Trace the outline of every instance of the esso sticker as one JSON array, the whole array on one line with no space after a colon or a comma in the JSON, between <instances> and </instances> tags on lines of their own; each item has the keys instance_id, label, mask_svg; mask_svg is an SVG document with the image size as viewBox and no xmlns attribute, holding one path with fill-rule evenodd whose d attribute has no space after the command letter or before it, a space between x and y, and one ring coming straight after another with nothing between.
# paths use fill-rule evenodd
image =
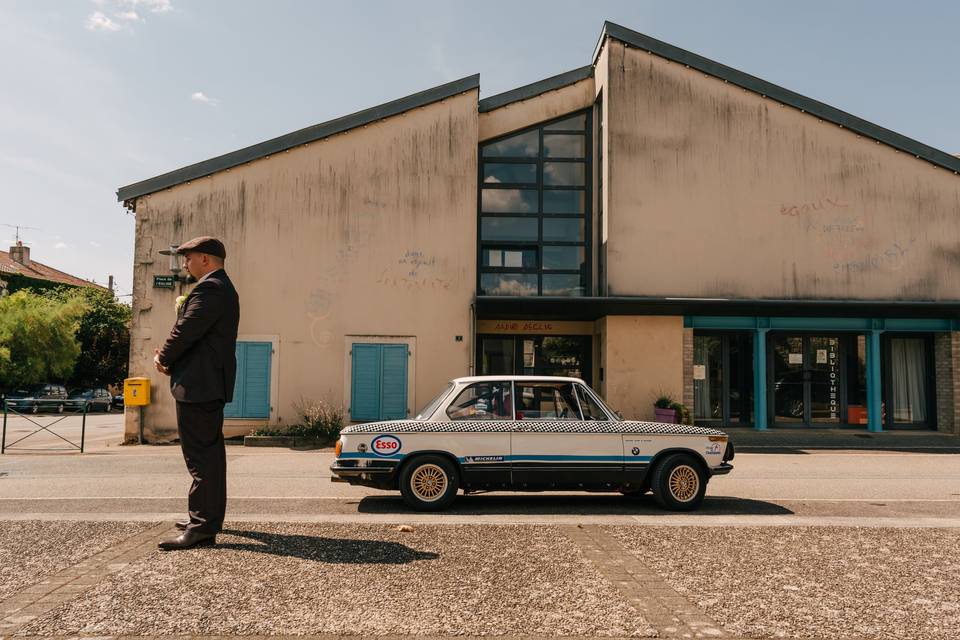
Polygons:
<instances>
[{"instance_id":1,"label":"esso sticker","mask_svg":"<svg viewBox=\"0 0 960 640\"><path fill-rule=\"evenodd\" d=\"M401 448L401 441L396 437L389 435L380 435L371 442L371 450L376 454L382 456L389 456L398 453Z\"/></svg>"}]
</instances>

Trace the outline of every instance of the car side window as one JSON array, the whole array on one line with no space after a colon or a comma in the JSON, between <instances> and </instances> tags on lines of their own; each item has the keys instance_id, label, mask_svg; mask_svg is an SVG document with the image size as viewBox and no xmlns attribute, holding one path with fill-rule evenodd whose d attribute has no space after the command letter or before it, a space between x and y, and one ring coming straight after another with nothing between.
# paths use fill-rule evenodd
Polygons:
<instances>
[{"instance_id":1,"label":"car side window","mask_svg":"<svg viewBox=\"0 0 960 640\"><path fill-rule=\"evenodd\" d=\"M590 394L580 385L575 385L577 394L584 420L608 421L609 419Z\"/></svg>"},{"instance_id":2,"label":"car side window","mask_svg":"<svg viewBox=\"0 0 960 640\"><path fill-rule=\"evenodd\" d=\"M461 392L448 407L446 411L447 416L453 420L508 420L512 419L511 410L511 384L507 382L484 382L472 384Z\"/></svg>"},{"instance_id":3,"label":"car side window","mask_svg":"<svg viewBox=\"0 0 960 640\"><path fill-rule=\"evenodd\" d=\"M516 383L516 420L536 420L540 419L559 420L581 420L577 407L572 383L532 383Z\"/></svg>"}]
</instances>

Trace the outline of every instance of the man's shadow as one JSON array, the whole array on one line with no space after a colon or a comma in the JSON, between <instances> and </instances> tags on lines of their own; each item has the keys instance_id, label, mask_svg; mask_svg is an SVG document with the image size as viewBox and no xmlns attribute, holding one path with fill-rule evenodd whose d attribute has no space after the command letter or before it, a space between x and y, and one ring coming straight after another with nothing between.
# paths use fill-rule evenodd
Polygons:
<instances>
[{"instance_id":1,"label":"man's shadow","mask_svg":"<svg viewBox=\"0 0 960 640\"><path fill-rule=\"evenodd\" d=\"M230 535L248 539L250 543L218 543L216 548L250 551L272 555L297 558L327 563L354 564L404 564L420 560L433 560L438 558L439 554L431 552L421 552L399 543L389 541L344 539L302 535L290 535L258 531L225 529L220 535Z\"/></svg>"}]
</instances>

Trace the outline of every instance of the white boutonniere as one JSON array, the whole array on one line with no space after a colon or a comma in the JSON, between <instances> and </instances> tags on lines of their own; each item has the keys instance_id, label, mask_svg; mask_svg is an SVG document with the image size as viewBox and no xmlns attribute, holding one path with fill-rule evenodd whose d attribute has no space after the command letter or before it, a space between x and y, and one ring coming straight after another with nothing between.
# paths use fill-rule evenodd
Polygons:
<instances>
[{"instance_id":1,"label":"white boutonniere","mask_svg":"<svg viewBox=\"0 0 960 640\"><path fill-rule=\"evenodd\" d=\"M189 296L189 292L187 295L181 295L176 298L175 309L178 314Z\"/></svg>"}]
</instances>

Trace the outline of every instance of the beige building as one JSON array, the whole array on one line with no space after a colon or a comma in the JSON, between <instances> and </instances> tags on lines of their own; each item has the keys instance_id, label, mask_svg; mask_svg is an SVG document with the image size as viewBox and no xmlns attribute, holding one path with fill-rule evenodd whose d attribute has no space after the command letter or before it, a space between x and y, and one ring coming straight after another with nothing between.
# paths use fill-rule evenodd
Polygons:
<instances>
[{"instance_id":1,"label":"beige building","mask_svg":"<svg viewBox=\"0 0 960 640\"><path fill-rule=\"evenodd\" d=\"M492 373L570 374L583 377L627 417L652 418L655 397L667 393L691 407L697 423L735 426L960 429L960 159L765 81L608 22L588 66L480 101L476 75L121 188L117 196L137 217L130 373L152 377L155 402L144 415L148 440L175 438L174 404L150 361L175 319L174 300L184 287L163 288L170 261L157 252L202 233L222 237L228 252L227 266L242 304L236 400L227 407L228 436L262 425L295 423L297 402L306 397L342 405L352 421L412 417L451 377ZM127 413L127 433L137 433L136 413Z\"/></svg>"}]
</instances>

